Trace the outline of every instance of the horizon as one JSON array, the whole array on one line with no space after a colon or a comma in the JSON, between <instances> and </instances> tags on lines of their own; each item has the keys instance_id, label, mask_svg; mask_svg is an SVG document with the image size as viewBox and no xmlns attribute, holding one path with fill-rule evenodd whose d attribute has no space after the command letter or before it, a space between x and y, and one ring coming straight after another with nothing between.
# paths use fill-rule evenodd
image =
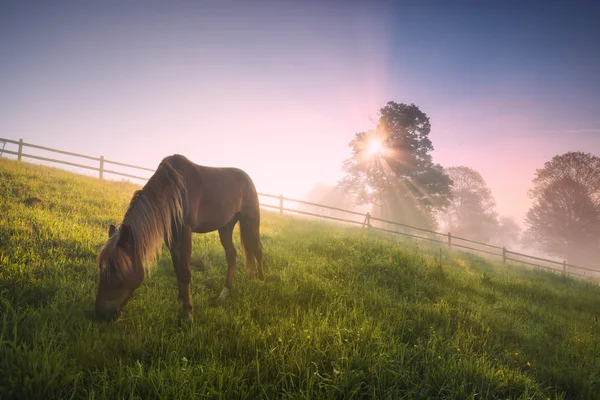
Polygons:
<instances>
[{"instance_id":1,"label":"horizon","mask_svg":"<svg viewBox=\"0 0 600 400\"><path fill-rule=\"evenodd\" d=\"M347 2L344 8L333 2L260 2L251 5L238 3L166 3L146 2L87 4L64 2L53 6L34 2L0 3L0 50L7 56L0 65L0 136L7 138L151 168L168 154L179 153L202 165L242 167L254 180L258 191L303 199L320 184L334 185L342 176L342 162L351 155L348 145L355 133L374 128L378 110L390 101L417 105L431 120L432 160L444 167L467 166L480 172L496 200L498 215L515 218L520 227L531 202L527 195L535 172L554 156L577 150L600 156L600 53L595 49L600 30L593 17L599 6L591 2L578 2L578 7L542 2L481 5L472 2L403 4Z\"/></svg>"}]
</instances>

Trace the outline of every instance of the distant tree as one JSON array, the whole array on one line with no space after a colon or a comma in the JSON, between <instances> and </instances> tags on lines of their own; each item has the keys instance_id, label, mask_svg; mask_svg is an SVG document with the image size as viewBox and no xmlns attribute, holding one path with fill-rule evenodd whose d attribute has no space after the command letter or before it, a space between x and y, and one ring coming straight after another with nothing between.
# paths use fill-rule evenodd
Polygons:
<instances>
[{"instance_id":1,"label":"distant tree","mask_svg":"<svg viewBox=\"0 0 600 400\"><path fill-rule=\"evenodd\" d=\"M600 158L584 152L570 152L553 158L537 171L533 181L534 187L529 191L534 203L526 216L525 223L528 228L524 236L524 243L537 247L549 254L565 258L569 263L577 265L589 265L593 259L597 263L600 258Z\"/></svg>"},{"instance_id":2,"label":"distant tree","mask_svg":"<svg viewBox=\"0 0 600 400\"><path fill-rule=\"evenodd\" d=\"M447 205L450 194L451 180L439 164L434 164L430 152L434 149L428 136L431 128L429 117L415 105L388 102L380 111L380 117L375 129L356 133L354 138L349 144L352 156L344 162L343 168L345 175L337 185L353 196L357 205L368 204L374 205L378 216L398 222L429 227L434 225L434 211Z\"/></svg>"},{"instance_id":3,"label":"distant tree","mask_svg":"<svg viewBox=\"0 0 600 400\"><path fill-rule=\"evenodd\" d=\"M499 246L507 247L511 247L520 244L521 238L521 228L513 218L507 217L501 217L498 219L498 223L493 233L492 240L492 244Z\"/></svg>"},{"instance_id":4,"label":"distant tree","mask_svg":"<svg viewBox=\"0 0 600 400\"><path fill-rule=\"evenodd\" d=\"M465 166L449 167L445 170L453 181L451 192L452 198L449 205L442 214L440 220L445 229L458 236L484 241L488 241L492 238L494 231L497 227L497 215L495 209L495 201L485 181L480 173L471 168Z\"/></svg>"}]
</instances>

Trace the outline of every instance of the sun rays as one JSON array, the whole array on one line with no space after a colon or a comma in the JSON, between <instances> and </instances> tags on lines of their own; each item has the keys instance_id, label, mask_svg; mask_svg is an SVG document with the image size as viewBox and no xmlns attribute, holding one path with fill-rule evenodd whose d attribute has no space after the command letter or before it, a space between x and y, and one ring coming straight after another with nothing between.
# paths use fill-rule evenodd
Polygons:
<instances>
[{"instance_id":1,"label":"sun rays","mask_svg":"<svg viewBox=\"0 0 600 400\"><path fill-rule=\"evenodd\" d=\"M365 132L363 136L356 139L354 143L354 151L357 156L356 160L363 166L370 176L365 183L367 187L377 181L383 186L378 190L371 188L373 192L378 191L379 195L374 198L374 206L380 207L383 214L391 211L390 207L400 210L409 223L417 216L412 214L429 213L421 206L427 203L435 208L442 206L441 202L434 196L430 194L428 185L410 172L415 166L416 161L405 146L399 145L404 141L400 139L393 139L378 129L369 132Z\"/></svg>"},{"instance_id":2,"label":"sun rays","mask_svg":"<svg viewBox=\"0 0 600 400\"><path fill-rule=\"evenodd\" d=\"M380 153L382 149L382 143L380 139L378 138L372 138L369 142L367 147L367 151L366 152L367 156L374 156Z\"/></svg>"}]
</instances>

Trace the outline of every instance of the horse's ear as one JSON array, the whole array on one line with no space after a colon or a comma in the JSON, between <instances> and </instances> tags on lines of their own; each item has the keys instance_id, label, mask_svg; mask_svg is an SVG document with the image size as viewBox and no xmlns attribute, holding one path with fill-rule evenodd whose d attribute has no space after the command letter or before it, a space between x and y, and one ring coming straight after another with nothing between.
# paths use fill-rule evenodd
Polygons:
<instances>
[{"instance_id":1,"label":"horse's ear","mask_svg":"<svg viewBox=\"0 0 600 400\"><path fill-rule=\"evenodd\" d=\"M126 225L121 225L120 231L119 232L119 236L118 245L123 248L126 248L131 247L132 243L132 236L130 228Z\"/></svg>"},{"instance_id":2,"label":"horse's ear","mask_svg":"<svg viewBox=\"0 0 600 400\"><path fill-rule=\"evenodd\" d=\"M112 238L112 235L116 232L116 228L115 226L111 224L109 228L108 234L110 239L111 236Z\"/></svg>"}]
</instances>

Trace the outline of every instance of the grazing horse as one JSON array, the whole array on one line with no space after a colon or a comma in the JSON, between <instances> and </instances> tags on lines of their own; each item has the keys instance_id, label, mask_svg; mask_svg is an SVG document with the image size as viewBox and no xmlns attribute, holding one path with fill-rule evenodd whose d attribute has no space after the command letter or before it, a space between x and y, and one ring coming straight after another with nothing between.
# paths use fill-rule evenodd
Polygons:
<instances>
[{"instance_id":1,"label":"grazing horse","mask_svg":"<svg viewBox=\"0 0 600 400\"><path fill-rule=\"evenodd\" d=\"M260 216L258 196L251 178L242 170L235 168L220 168L197 165L181 155L172 155L163 159L155 172L142 189L135 192L119 228L111 224L108 234L109 238L99 253L98 260L100 279L95 305L95 316L101 320L111 320L119 316L120 311L143 281L145 268L152 266L164 243L169 249L178 283L179 299L183 304L183 319L190 322L193 308L190 290L191 273L190 268L192 233L205 233L218 230L221 243L224 247L228 266L224 287L219 296L221 300L229 295L234 276L236 253L232 238L233 228L239 220L241 242L245 254L247 273L250 278L254 277L257 266L259 279L264 280L262 264L262 246L259 234Z\"/></svg>"}]
</instances>

